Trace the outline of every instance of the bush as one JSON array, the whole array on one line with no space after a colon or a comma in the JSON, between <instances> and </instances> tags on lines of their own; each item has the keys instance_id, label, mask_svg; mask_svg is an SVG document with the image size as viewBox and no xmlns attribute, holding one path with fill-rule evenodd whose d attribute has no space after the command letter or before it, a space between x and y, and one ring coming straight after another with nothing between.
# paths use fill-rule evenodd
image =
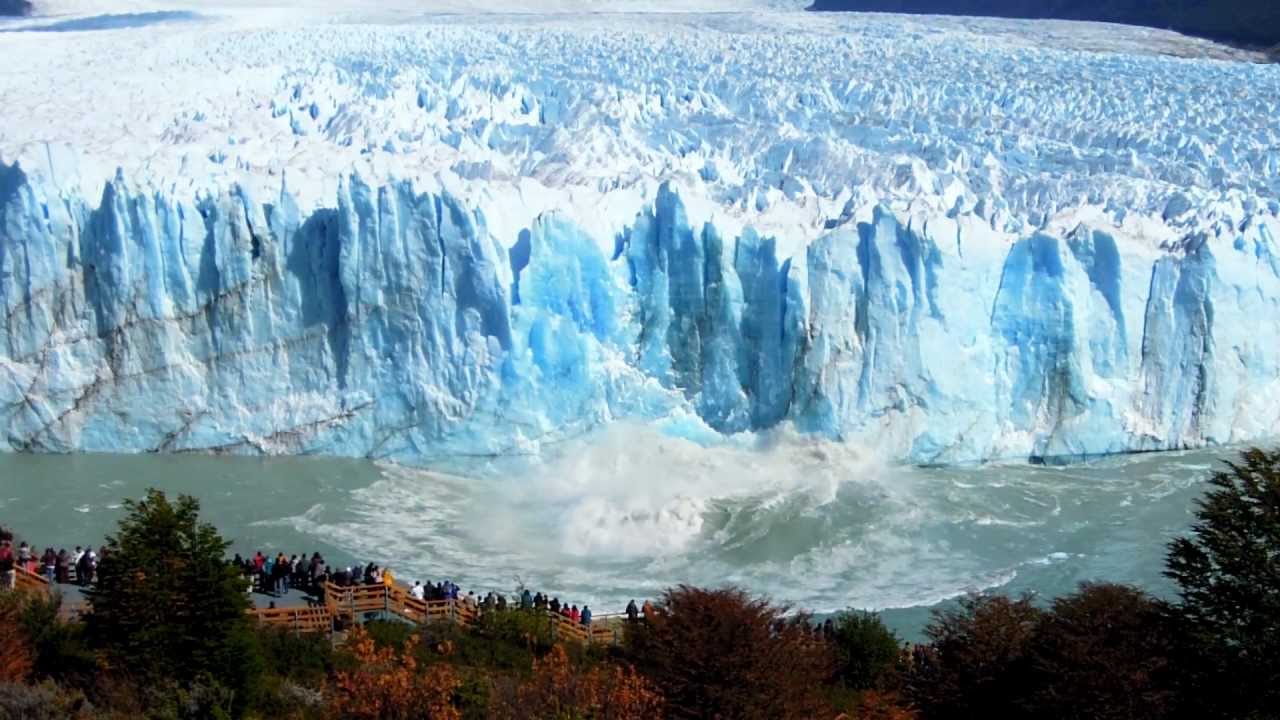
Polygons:
<instances>
[{"instance_id":1,"label":"bush","mask_svg":"<svg viewBox=\"0 0 1280 720\"><path fill-rule=\"evenodd\" d=\"M81 623L64 621L60 616L61 599L57 596L48 598L32 594L24 604L19 621L31 643L34 659L32 673L37 679L48 679L84 689L90 687L97 671L97 659L84 640L84 628Z\"/></svg>"},{"instance_id":2,"label":"bush","mask_svg":"<svg viewBox=\"0 0 1280 720\"><path fill-rule=\"evenodd\" d=\"M347 646L359 665L352 671L338 671L336 679L336 706L341 718L376 720L459 720L460 715L453 703L453 694L461 684L451 666L433 664L420 673L415 655L420 636L413 635L406 639L403 649L398 650L388 647L378 648L370 636L359 626L349 634Z\"/></svg>"},{"instance_id":3,"label":"bush","mask_svg":"<svg viewBox=\"0 0 1280 720\"><path fill-rule=\"evenodd\" d=\"M30 642L20 623L22 611L22 596L12 591L0 595L0 682L7 683L20 682L26 679L31 672L33 663Z\"/></svg>"},{"instance_id":4,"label":"bush","mask_svg":"<svg viewBox=\"0 0 1280 720\"><path fill-rule=\"evenodd\" d=\"M491 699L488 716L492 720L534 720L572 718L591 718L595 720L648 720L662 716L662 697L648 680L631 669L609 664L597 666L585 671L571 667L566 650L557 644L544 658L533 662L531 679L519 684L510 679L499 683Z\"/></svg>"},{"instance_id":5,"label":"bush","mask_svg":"<svg viewBox=\"0 0 1280 720\"><path fill-rule=\"evenodd\" d=\"M264 674L277 676L294 682L317 687L335 670L337 661L329 638L321 634L298 634L282 628L272 627L261 627L256 634L257 651L262 660Z\"/></svg>"},{"instance_id":6,"label":"bush","mask_svg":"<svg viewBox=\"0 0 1280 720\"><path fill-rule=\"evenodd\" d=\"M883 624L877 614L851 610L838 615L834 622L834 643L837 677L846 687L858 690L866 690L884 686L896 669L900 651L900 639Z\"/></svg>"},{"instance_id":7,"label":"bush","mask_svg":"<svg viewBox=\"0 0 1280 720\"><path fill-rule=\"evenodd\" d=\"M931 642L929 647L915 654L906 678L907 695L921 710L926 718L963 719L978 717L1019 717L1018 700L1025 688L1028 645L1042 614L1027 595L1015 600L1001 596L971 596L960 601L958 608L936 611L925 632Z\"/></svg>"},{"instance_id":8,"label":"bush","mask_svg":"<svg viewBox=\"0 0 1280 720\"><path fill-rule=\"evenodd\" d=\"M641 671L654 681L665 695L667 716L674 718L811 718L823 715L828 710L820 695L821 683L830 677L834 666L828 648L812 643L808 631L809 618L803 614L785 619L787 608L775 606L762 599L754 599L738 588L708 590L683 586L665 592L648 619L628 632L627 653Z\"/></svg>"},{"instance_id":9,"label":"bush","mask_svg":"<svg viewBox=\"0 0 1280 720\"><path fill-rule=\"evenodd\" d=\"M88 720L94 716L93 708L87 701L82 693L75 691L68 692L49 682L33 686L3 682L0 682L0 720Z\"/></svg>"},{"instance_id":10,"label":"bush","mask_svg":"<svg viewBox=\"0 0 1280 720\"><path fill-rule=\"evenodd\" d=\"M1168 717L1172 710L1172 689L1169 681L1170 631L1162 605L1141 591L1117 584L1085 584L1075 594L1055 600L1050 610L1041 617L1027 650L1029 665L1028 691L1025 706L1028 715L1049 720L1087 717L1098 720L1153 720Z\"/></svg>"}]
</instances>

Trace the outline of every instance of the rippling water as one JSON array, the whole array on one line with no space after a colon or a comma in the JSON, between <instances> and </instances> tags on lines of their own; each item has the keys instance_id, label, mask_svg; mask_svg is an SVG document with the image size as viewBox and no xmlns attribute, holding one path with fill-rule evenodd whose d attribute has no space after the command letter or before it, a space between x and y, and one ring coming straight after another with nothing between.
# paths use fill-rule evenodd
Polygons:
<instances>
[{"instance_id":1,"label":"rippling water","mask_svg":"<svg viewBox=\"0 0 1280 720\"><path fill-rule=\"evenodd\" d=\"M1189 525L1193 501L1225 450L1120 457L1060 468L1005 464L960 468L916 468L881 464L853 447L784 437L753 447L709 448L637 428L622 428L569 447L534 467L519 459L471 461L437 472L352 460L293 458L268 459L197 456L0 455L0 521L39 545L99 544L121 515L121 498L140 496L148 486L198 496L206 514L244 554L260 548L296 553L320 549L330 561L371 560L395 569L403 580L450 578L477 592L510 590L520 581L604 612L620 610L629 598L651 596L672 583L736 584L820 613L850 606L889 609L885 617L907 637L916 637L930 607L970 590L993 588L1059 595L1086 578L1130 582L1162 594L1170 590L1160 573L1165 543Z\"/></svg>"}]
</instances>

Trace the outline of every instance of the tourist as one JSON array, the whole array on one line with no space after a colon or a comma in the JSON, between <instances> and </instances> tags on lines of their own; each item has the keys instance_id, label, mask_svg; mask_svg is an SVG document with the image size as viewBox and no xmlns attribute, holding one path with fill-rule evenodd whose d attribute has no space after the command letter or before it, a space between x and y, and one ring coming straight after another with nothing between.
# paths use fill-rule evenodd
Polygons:
<instances>
[{"instance_id":1,"label":"tourist","mask_svg":"<svg viewBox=\"0 0 1280 720\"><path fill-rule=\"evenodd\" d=\"M549 605L549 609L551 613L559 614L561 609L561 604L557 596L550 601Z\"/></svg>"},{"instance_id":2,"label":"tourist","mask_svg":"<svg viewBox=\"0 0 1280 720\"><path fill-rule=\"evenodd\" d=\"M641 609L641 613L646 620L650 619L653 615L654 611L654 607L650 601L646 599Z\"/></svg>"},{"instance_id":3,"label":"tourist","mask_svg":"<svg viewBox=\"0 0 1280 720\"><path fill-rule=\"evenodd\" d=\"M497 600L497 610L500 612L506 611L508 607L507 600L504 595L498 593Z\"/></svg>"},{"instance_id":4,"label":"tourist","mask_svg":"<svg viewBox=\"0 0 1280 720\"><path fill-rule=\"evenodd\" d=\"M292 561L281 552L277 557L276 568L276 586L277 594L286 594L289 589L289 579L292 573Z\"/></svg>"},{"instance_id":5,"label":"tourist","mask_svg":"<svg viewBox=\"0 0 1280 720\"><path fill-rule=\"evenodd\" d=\"M420 582L416 581L410 591L410 596L417 600L424 600L425 596L425 591Z\"/></svg>"},{"instance_id":6,"label":"tourist","mask_svg":"<svg viewBox=\"0 0 1280 720\"><path fill-rule=\"evenodd\" d=\"M26 541L21 541L17 550L16 557L17 565L23 570L29 572L33 572L32 565L34 558L30 547Z\"/></svg>"},{"instance_id":7,"label":"tourist","mask_svg":"<svg viewBox=\"0 0 1280 720\"><path fill-rule=\"evenodd\" d=\"M625 610L629 622L636 622L639 614L639 610L632 598L629 602Z\"/></svg>"},{"instance_id":8,"label":"tourist","mask_svg":"<svg viewBox=\"0 0 1280 720\"><path fill-rule=\"evenodd\" d=\"M530 610L533 606L533 596L527 588L522 591L520 599L520 610Z\"/></svg>"},{"instance_id":9,"label":"tourist","mask_svg":"<svg viewBox=\"0 0 1280 720\"><path fill-rule=\"evenodd\" d=\"M381 571L381 580L383 585L388 589L394 588L394 575L389 568Z\"/></svg>"},{"instance_id":10,"label":"tourist","mask_svg":"<svg viewBox=\"0 0 1280 720\"><path fill-rule=\"evenodd\" d=\"M87 587L90 582L92 574L91 559L91 553L87 551L78 553L78 558L76 564L76 572L77 584L82 587Z\"/></svg>"},{"instance_id":11,"label":"tourist","mask_svg":"<svg viewBox=\"0 0 1280 720\"><path fill-rule=\"evenodd\" d=\"M591 626L592 614L588 606L585 603L580 614L580 621L583 626Z\"/></svg>"},{"instance_id":12,"label":"tourist","mask_svg":"<svg viewBox=\"0 0 1280 720\"><path fill-rule=\"evenodd\" d=\"M69 583L70 563L71 557L65 548L60 549L56 559L56 567L55 571L56 577L56 582L60 584L65 584Z\"/></svg>"},{"instance_id":13,"label":"tourist","mask_svg":"<svg viewBox=\"0 0 1280 720\"><path fill-rule=\"evenodd\" d=\"M572 605L569 615L570 620L575 624L580 623L581 619L581 615L579 610L575 603L575 605Z\"/></svg>"},{"instance_id":14,"label":"tourist","mask_svg":"<svg viewBox=\"0 0 1280 720\"><path fill-rule=\"evenodd\" d=\"M540 591L534 595L534 608L538 611L543 611L546 609L547 599Z\"/></svg>"},{"instance_id":15,"label":"tourist","mask_svg":"<svg viewBox=\"0 0 1280 720\"><path fill-rule=\"evenodd\" d=\"M51 547L48 547L42 557L43 571L46 580L51 584L55 582L56 578L57 555Z\"/></svg>"},{"instance_id":16,"label":"tourist","mask_svg":"<svg viewBox=\"0 0 1280 720\"><path fill-rule=\"evenodd\" d=\"M11 542L8 538L0 542L0 589L7 590L13 590L16 586L16 579L15 558L11 546Z\"/></svg>"},{"instance_id":17,"label":"tourist","mask_svg":"<svg viewBox=\"0 0 1280 720\"><path fill-rule=\"evenodd\" d=\"M496 597L493 591L489 591L483 600L482 607L485 613L493 612L496 608Z\"/></svg>"}]
</instances>

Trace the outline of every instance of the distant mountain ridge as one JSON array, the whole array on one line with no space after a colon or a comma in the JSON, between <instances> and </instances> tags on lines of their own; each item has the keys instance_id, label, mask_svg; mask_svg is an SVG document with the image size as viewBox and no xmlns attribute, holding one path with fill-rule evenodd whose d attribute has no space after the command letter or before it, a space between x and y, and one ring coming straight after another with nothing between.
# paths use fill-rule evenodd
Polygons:
<instances>
[{"instance_id":1,"label":"distant mountain ridge","mask_svg":"<svg viewBox=\"0 0 1280 720\"><path fill-rule=\"evenodd\" d=\"M809 10L822 11L854 11L984 16L1016 18L1080 20L1120 23L1170 29L1187 34L1266 47L1280 44L1280 1L1276 0L859 0L816 0Z\"/></svg>"}]
</instances>

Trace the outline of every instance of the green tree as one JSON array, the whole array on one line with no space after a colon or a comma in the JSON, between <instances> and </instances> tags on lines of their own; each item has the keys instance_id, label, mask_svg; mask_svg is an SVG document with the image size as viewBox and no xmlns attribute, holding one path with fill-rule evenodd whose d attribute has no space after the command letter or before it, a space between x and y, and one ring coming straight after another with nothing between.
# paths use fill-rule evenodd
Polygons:
<instances>
[{"instance_id":1,"label":"green tree","mask_svg":"<svg viewBox=\"0 0 1280 720\"><path fill-rule=\"evenodd\" d=\"M1271 717L1280 702L1280 598L1280 451L1266 452L1255 448L1242 453L1240 463L1227 462L1227 470L1214 473L1209 482L1211 488L1198 504L1190 536L1178 538L1169 545L1165 575L1178 583L1181 600L1176 612L1189 643L1185 662L1203 670L1185 684L1202 687L1206 692L1188 693L1206 699L1204 713L1238 718Z\"/></svg>"},{"instance_id":2,"label":"green tree","mask_svg":"<svg viewBox=\"0 0 1280 720\"><path fill-rule=\"evenodd\" d=\"M230 691L237 712L249 702L259 664L246 611L249 605L236 571L224 561L227 544L212 525L199 521L199 501L184 495L172 504L162 491L151 489L143 500L124 502L127 513L115 535L110 537L99 566L96 587L88 593L91 609L86 619L87 638L101 650L111 670L126 673L149 685L168 678L185 691L219 686Z\"/></svg>"},{"instance_id":3,"label":"green tree","mask_svg":"<svg viewBox=\"0 0 1280 720\"><path fill-rule=\"evenodd\" d=\"M846 687L857 690L866 690L881 687L887 677L891 675L898 661L900 649L900 639L885 626L878 615L868 612L849 610L838 615L834 621L834 639L837 673L840 680Z\"/></svg>"}]
</instances>

